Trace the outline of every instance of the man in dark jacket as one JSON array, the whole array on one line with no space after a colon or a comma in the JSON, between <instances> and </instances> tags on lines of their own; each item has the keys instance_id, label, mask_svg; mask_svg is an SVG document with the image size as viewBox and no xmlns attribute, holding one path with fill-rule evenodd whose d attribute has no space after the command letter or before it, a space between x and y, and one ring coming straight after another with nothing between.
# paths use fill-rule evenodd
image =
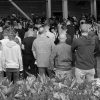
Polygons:
<instances>
[{"instance_id":1,"label":"man in dark jacket","mask_svg":"<svg viewBox=\"0 0 100 100\"><path fill-rule=\"evenodd\" d=\"M76 63L75 68L76 66L75 71L75 73L76 79L78 83L82 83L84 80L85 79L89 80L87 81L92 81L94 79L95 69L94 70L95 63L95 59L94 54L96 45L95 47L95 40L88 36L89 29L91 28L91 25L87 24L83 24L81 27L82 35L80 38L76 39L73 40L72 48L72 52L75 53L76 50Z\"/></svg>"},{"instance_id":2,"label":"man in dark jacket","mask_svg":"<svg viewBox=\"0 0 100 100\"><path fill-rule=\"evenodd\" d=\"M23 58L24 72L24 78L28 77L27 76L27 73L26 72L36 75L37 75L37 69L35 64L33 63L35 63L35 59L32 52L32 46L33 42L35 39L35 37L33 37L33 33L30 32L28 35L28 37L24 38L23 41L22 45L23 53Z\"/></svg>"}]
</instances>

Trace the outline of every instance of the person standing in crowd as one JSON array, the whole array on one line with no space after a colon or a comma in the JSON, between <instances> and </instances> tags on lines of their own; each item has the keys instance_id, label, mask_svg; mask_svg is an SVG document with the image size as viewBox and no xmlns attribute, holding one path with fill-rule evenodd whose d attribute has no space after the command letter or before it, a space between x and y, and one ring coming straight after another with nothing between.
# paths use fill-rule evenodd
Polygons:
<instances>
[{"instance_id":1,"label":"person standing in crowd","mask_svg":"<svg viewBox=\"0 0 100 100\"><path fill-rule=\"evenodd\" d=\"M35 39L32 46L32 50L34 55L36 59L37 65L39 69L39 74L44 80L44 77L46 73L46 71L49 66L49 60L51 53L53 46L54 48L54 42L50 39L52 38L47 37L45 31L44 27L42 25L39 29L39 33L40 35L36 38L38 39Z\"/></svg>"},{"instance_id":2,"label":"person standing in crowd","mask_svg":"<svg viewBox=\"0 0 100 100\"><path fill-rule=\"evenodd\" d=\"M50 26L46 24L45 26L44 24L45 33L46 31L46 36L52 40L53 41L55 41L55 37L54 33L50 32Z\"/></svg>"},{"instance_id":3,"label":"person standing in crowd","mask_svg":"<svg viewBox=\"0 0 100 100\"><path fill-rule=\"evenodd\" d=\"M73 40L72 47L72 51L74 54L76 50L76 55L75 74L77 83L82 83L84 80L85 79L90 82L91 81L94 79L95 71L94 67L95 65L95 59L94 55L95 49L96 45L95 47L95 42L93 38L92 40L92 38L88 36L88 32L90 31L91 25L87 24L83 24L79 27L81 27L82 36L78 38Z\"/></svg>"},{"instance_id":4,"label":"person standing in crowd","mask_svg":"<svg viewBox=\"0 0 100 100\"><path fill-rule=\"evenodd\" d=\"M2 43L0 41L0 81L2 81L2 80L4 76L3 70L4 72L2 65L2 59L1 61L2 57Z\"/></svg>"},{"instance_id":5,"label":"person standing in crowd","mask_svg":"<svg viewBox=\"0 0 100 100\"><path fill-rule=\"evenodd\" d=\"M10 27L6 27L3 31L3 39L1 40L0 41L2 45L2 50L6 45L6 44L9 40L8 35L8 31ZM5 78L6 75L5 70L3 68L4 76ZM2 52L2 51L1 50L1 52Z\"/></svg>"},{"instance_id":6,"label":"person standing in crowd","mask_svg":"<svg viewBox=\"0 0 100 100\"><path fill-rule=\"evenodd\" d=\"M12 73L13 75L13 81L14 83L19 80L19 72L23 70L23 66L21 52L20 46L14 41L15 39L15 35L16 37L14 29L10 28L7 30L7 34L8 32L9 34L8 33L9 41L7 42L3 48L2 53L2 66L5 71L6 71L6 75L9 81L11 81L12 77Z\"/></svg>"},{"instance_id":7,"label":"person standing in crowd","mask_svg":"<svg viewBox=\"0 0 100 100\"><path fill-rule=\"evenodd\" d=\"M32 46L33 42L35 39L33 32L29 32L27 37L23 39L22 47L23 51L23 58L24 72L24 78L27 78L27 72L28 72L35 75L36 77L37 75L37 68L35 64L33 63L35 63L35 59L33 54L32 51Z\"/></svg>"},{"instance_id":8,"label":"person standing in crowd","mask_svg":"<svg viewBox=\"0 0 100 100\"><path fill-rule=\"evenodd\" d=\"M55 68L56 69L55 74L56 72L56 76L60 77L58 78L63 78L67 77L71 78L72 74L72 65L71 67L72 59L71 46L67 44L66 43L66 38L67 40L66 34L60 34L59 37L59 42L60 40L59 45L58 43L52 51L50 58L50 66L51 68Z\"/></svg>"},{"instance_id":9,"label":"person standing in crowd","mask_svg":"<svg viewBox=\"0 0 100 100\"><path fill-rule=\"evenodd\" d=\"M21 46L22 42L20 36L19 38L19 34L17 30L15 29L14 29L16 34L15 38L15 42Z\"/></svg>"},{"instance_id":10,"label":"person standing in crowd","mask_svg":"<svg viewBox=\"0 0 100 100\"><path fill-rule=\"evenodd\" d=\"M0 40L3 39L3 34L2 36L3 30L3 28L1 24L0 25Z\"/></svg>"},{"instance_id":11,"label":"person standing in crowd","mask_svg":"<svg viewBox=\"0 0 100 100\"><path fill-rule=\"evenodd\" d=\"M75 33L76 33L74 24L70 21L68 19L67 26L67 38L68 36L67 42L71 45L72 44Z\"/></svg>"},{"instance_id":12,"label":"person standing in crowd","mask_svg":"<svg viewBox=\"0 0 100 100\"><path fill-rule=\"evenodd\" d=\"M0 40L2 44L2 47L4 47L9 40L8 35L8 31L10 27L5 29L4 28L3 34L3 38L4 39Z\"/></svg>"},{"instance_id":13,"label":"person standing in crowd","mask_svg":"<svg viewBox=\"0 0 100 100\"><path fill-rule=\"evenodd\" d=\"M92 25L91 24L91 29L88 34L90 38L91 37L95 42L96 47L94 55L95 59L95 67L94 65L95 71L95 77L97 78L98 77L97 64L97 57L98 57L100 52L99 49L99 39L98 35L97 35L95 30L94 29Z\"/></svg>"},{"instance_id":14,"label":"person standing in crowd","mask_svg":"<svg viewBox=\"0 0 100 100\"><path fill-rule=\"evenodd\" d=\"M33 27L33 25L29 25L28 27L28 31L25 33L24 38L28 37L28 33L29 35L30 33L34 35L36 37L35 35L37 34L34 34Z\"/></svg>"}]
</instances>

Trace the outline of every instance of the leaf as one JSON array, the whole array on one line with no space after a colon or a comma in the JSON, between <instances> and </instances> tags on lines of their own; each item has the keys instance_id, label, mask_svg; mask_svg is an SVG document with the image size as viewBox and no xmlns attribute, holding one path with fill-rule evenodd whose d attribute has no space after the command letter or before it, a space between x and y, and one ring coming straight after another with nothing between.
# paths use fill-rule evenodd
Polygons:
<instances>
[{"instance_id":1,"label":"leaf","mask_svg":"<svg viewBox=\"0 0 100 100\"><path fill-rule=\"evenodd\" d=\"M1 96L3 100L7 100L5 95L1 92L0 91L1 95Z\"/></svg>"}]
</instances>

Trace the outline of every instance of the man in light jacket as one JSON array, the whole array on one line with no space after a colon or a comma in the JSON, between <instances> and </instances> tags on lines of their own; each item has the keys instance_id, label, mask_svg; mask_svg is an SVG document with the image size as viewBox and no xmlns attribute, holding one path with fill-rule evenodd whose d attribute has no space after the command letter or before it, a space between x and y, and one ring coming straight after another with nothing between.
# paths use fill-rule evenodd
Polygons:
<instances>
[{"instance_id":1,"label":"man in light jacket","mask_svg":"<svg viewBox=\"0 0 100 100\"><path fill-rule=\"evenodd\" d=\"M13 75L13 80L14 82L18 81L19 77L19 71L22 71L23 69L22 59L21 50L20 46L13 40L15 40L15 36L16 36L14 31L12 28L8 30L9 35L8 33L9 40L3 48L2 53L2 65L4 70L6 70L6 75L9 81L11 81L12 73Z\"/></svg>"}]
</instances>

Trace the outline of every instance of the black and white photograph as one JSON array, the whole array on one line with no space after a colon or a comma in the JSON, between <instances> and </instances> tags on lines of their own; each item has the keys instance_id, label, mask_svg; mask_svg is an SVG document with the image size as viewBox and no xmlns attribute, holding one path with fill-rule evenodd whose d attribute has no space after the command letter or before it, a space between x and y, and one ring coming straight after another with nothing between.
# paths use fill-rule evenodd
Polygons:
<instances>
[{"instance_id":1,"label":"black and white photograph","mask_svg":"<svg viewBox=\"0 0 100 100\"><path fill-rule=\"evenodd\" d=\"M100 0L0 0L0 100L100 100Z\"/></svg>"}]
</instances>

